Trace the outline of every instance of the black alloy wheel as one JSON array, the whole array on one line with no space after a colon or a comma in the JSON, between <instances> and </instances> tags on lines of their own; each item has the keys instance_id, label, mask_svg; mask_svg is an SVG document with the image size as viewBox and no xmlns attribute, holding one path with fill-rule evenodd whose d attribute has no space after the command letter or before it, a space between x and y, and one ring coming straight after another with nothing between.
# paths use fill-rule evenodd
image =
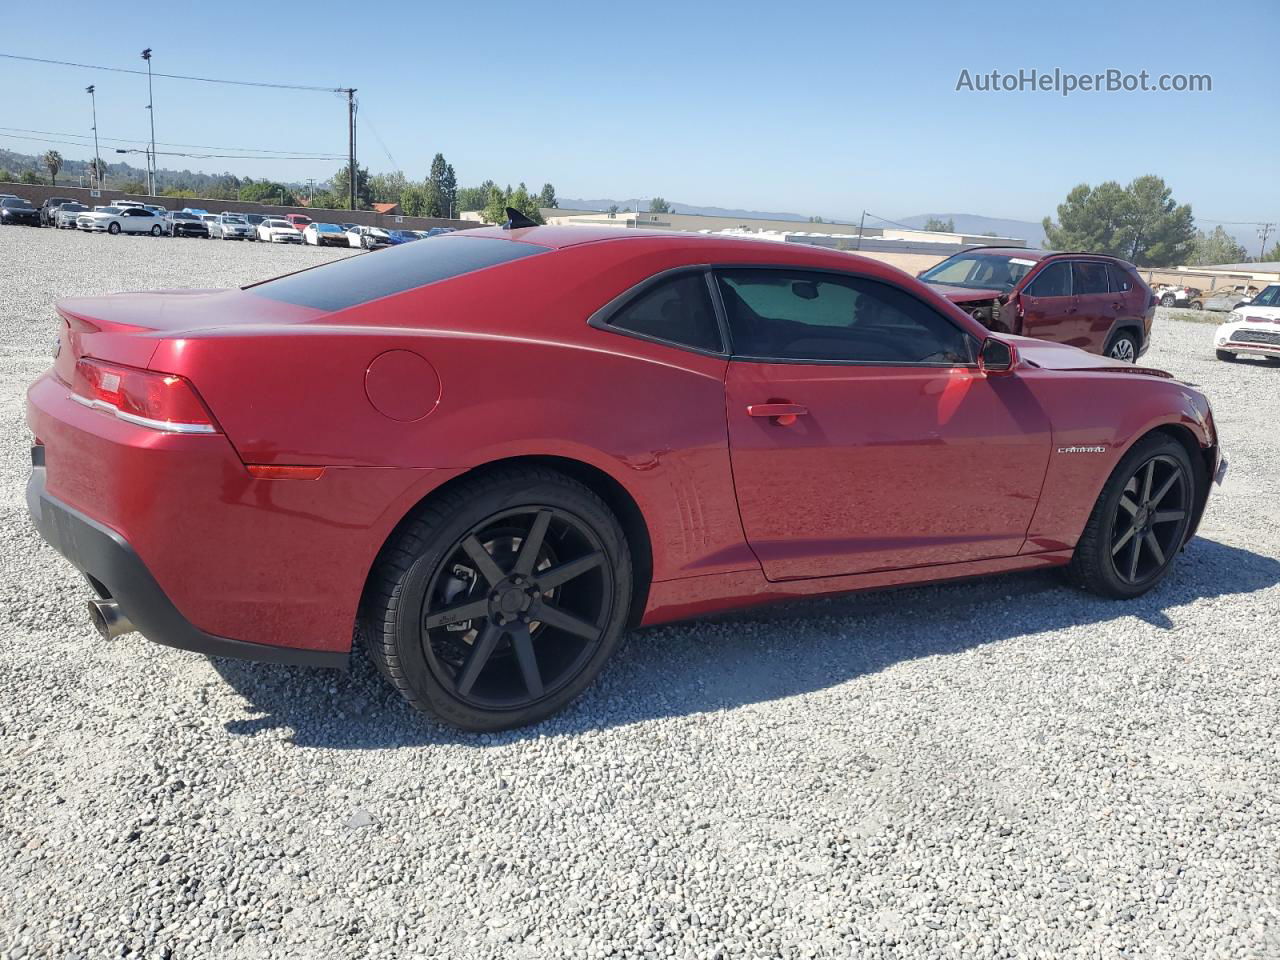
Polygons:
<instances>
[{"instance_id":1,"label":"black alloy wheel","mask_svg":"<svg viewBox=\"0 0 1280 960\"><path fill-rule=\"evenodd\" d=\"M609 617L614 575L599 537L584 521L569 512L540 504L495 514L475 525L447 551L435 572L422 603L422 644L434 677L460 701L478 709L521 710L555 694L575 678L600 646Z\"/></svg>"},{"instance_id":2,"label":"black alloy wheel","mask_svg":"<svg viewBox=\"0 0 1280 960\"><path fill-rule=\"evenodd\" d=\"M489 469L433 494L397 527L374 563L356 627L377 667L412 706L451 725L475 731L501 730L534 723L561 710L595 679L619 642L631 612L632 560L624 531L607 504L591 488L555 470L533 464Z\"/></svg>"},{"instance_id":3,"label":"black alloy wheel","mask_svg":"<svg viewBox=\"0 0 1280 960\"><path fill-rule=\"evenodd\" d=\"M1159 575L1180 547L1191 512L1190 478L1183 464L1172 456L1154 456L1140 465L1125 485L1119 499L1112 525L1111 559L1116 575L1127 584L1138 585Z\"/></svg>"}]
</instances>

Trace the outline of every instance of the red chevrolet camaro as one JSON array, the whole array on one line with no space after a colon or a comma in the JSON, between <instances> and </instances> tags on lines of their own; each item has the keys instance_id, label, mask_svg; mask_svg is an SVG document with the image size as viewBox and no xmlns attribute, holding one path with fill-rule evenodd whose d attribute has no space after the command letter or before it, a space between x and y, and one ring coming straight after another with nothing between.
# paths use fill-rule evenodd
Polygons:
<instances>
[{"instance_id":1,"label":"red chevrolet camaro","mask_svg":"<svg viewBox=\"0 0 1280 960\"><path fill-rule=\"evenodd\" d=\"M559 710L596 677L625 629L786 598L1060 565L1081 585L1112 598L1136 597L1159 581L1196 528L1213 481L1225 467L1206 397L1167 375L1065 346L991 332L927 285L877 261L805 246L703 236L544 227L466 231L343 260L239 289L128 294L61 301L57 361L28 391L34 467L27 495L41 534L89 578L96 626L107 637L133 628L156 642L215 655L324 666L345 665L357 633L386 677L413 705L462 728L496 729L532 722Z\"/></svg>"}]
</instances>

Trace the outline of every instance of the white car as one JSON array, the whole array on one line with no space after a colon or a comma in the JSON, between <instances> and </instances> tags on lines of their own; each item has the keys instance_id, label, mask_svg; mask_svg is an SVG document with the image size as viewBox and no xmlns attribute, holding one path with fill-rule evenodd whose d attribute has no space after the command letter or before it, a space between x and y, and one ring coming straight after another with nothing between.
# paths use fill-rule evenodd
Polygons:
<instances>
[{"instance_id":1,"label":"white car","mask_svg":"<svg viewBox=\"0 0 1280 960\"><path fill-rule=\"evenodd\" d=\"M348 246L356 248L373 249L392 245L392 240L385 230L375 227L357 225L346 232Z\"/></svg>"},{"instance_id":2,"label":"white car","mask_svg":"<svg viewBox=\"0 0 1280 960\"><path fill-rule=\"evenodd\" d=\"M340 226L336 224L311 222L303 229L302 236L306 244L318 246L350 246L347 235Z\"/></svg>"},{"instance_id":3,"label":"white car","mask_svg":"<svg viewBox=\"0 0 1280 960\"><path fill-rule=\"evenodd\" d=\"M224 239L250 240L254 238L254 230L243 215L232 213L224 213L214 216L209 222L210 236L215 236Z\"/></svg>"},{"instance_id":4,"label":"white car","mask_svg":"<svg viewBox=\"0 0 1280 960\"><path fill-rule=\"evenodd\" d=\"M303 235L287 220L275 218L270 218L265 220L257 226L258 239L265 242L299 244L303 242Z\"/></svg>"},{"instance_id":5,"label":"white car","mask_svg":"<svg viewBox=\"0 0 1280 960\"><path fill-rule=\"evenodd\" d=\"M75 220L78 229L93 232L106 232L114 235L122 233L143 233L158 237L166 232L166 222L147 209L140 207L126 207L109 206L92 211L80 213Z\"/></svg>"},{"instance_id":6,"label":"white car","mask_svg":"<svg viewBox=\"0 0 1280 960\"><path fill-rule=\"evenodd\" d=\"M1225 322L1219 326L1215 334L1216 356L1221 360L1235 360L1240 353L1262 356L1274 363L1280 363L1280 284L1272 284L1263 289L1249 304L1240 306L1231 312Z\"/></svg>"},{"instance_id":7,"label":"white car","mask_svg":"<svg viewBox=\"0 0 1280 960\"><path fill-rule=\"evenodd\" d=\"M79 214L90 212L87 206L75 202L63 204L58 207L54 214L54 226L58 229L76 229L77 225L76 221Z\"/></svg>"}]
</instances>

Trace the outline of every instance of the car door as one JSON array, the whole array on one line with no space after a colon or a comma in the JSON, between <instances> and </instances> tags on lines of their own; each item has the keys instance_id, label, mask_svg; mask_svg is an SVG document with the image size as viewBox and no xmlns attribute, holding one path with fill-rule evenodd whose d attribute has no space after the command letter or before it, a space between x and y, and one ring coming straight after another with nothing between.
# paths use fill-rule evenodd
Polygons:
<instances>
[{"instance_id":1,"label":"car door","mask_svg":"<svg viewBox=\"0 0 1280 960\"><path fill-rule=\"evenodd\" d=\"M740 515L748 542L770 580L832 576L1015 555L1021 549L1045 473L1050 445L1049 420L1017 376L986 378L975 365L977 339L934 308L896 285L854 274L818 272L789 268L717 268L716 285L733 344L725 391L732 468Z\"/></svg>"},{"instance_id":2,"label":"car door","mask_svg":"<svg viewBox=\"0 0 1280 960\"><path fill-rule=\"evenodd\" d=\"M1093 260L1072 260L1071 264L1073 293L1076 307L1075 332L1066 342L1095 353L1103 353L1109 333L1122 308L1119 297L1111 292L1106 262Z\"/></svg>"},{"instance_id":3,"label":"car door","mask_svg":"<svg viewBox=\"0 0 1280 960\"><path fill-rule=\"evenodd\" d=\"M1078 320L1078 313L1072 292L1071 268L1068 261L1056 260L1042 266L1028 282L1019 296L1018 307L1021 317L1021 333L1027 336L1058 342L1068 342L1081 335Z\"/></svg>"},{"instance_id":4,"label":"car door","mask_svg":"<svg viewBox=\"0 0 1280 960\"><path fill-rule=\"evenodd\" d=\"M144 233L149 231L152 224L153 219L147 211L136 208L130 208L124 211L122 219L122 227L125 232L136 233Z\"/></svg>"}]
</instances>

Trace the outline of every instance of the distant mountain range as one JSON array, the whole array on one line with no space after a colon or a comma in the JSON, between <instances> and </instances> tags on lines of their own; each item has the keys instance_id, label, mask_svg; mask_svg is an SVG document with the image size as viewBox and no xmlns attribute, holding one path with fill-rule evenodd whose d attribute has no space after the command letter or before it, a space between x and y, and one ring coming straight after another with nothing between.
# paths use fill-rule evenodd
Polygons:
<instances>
[{"instance_id":1,"label":"distant mountain range","mask_svg":"<svg viewBox=\"0 0 1280 960\"><path fill-rule=\"evenodd\" d=\"M1044 231L1039 223L969 214L946 213L942 214L923 214L898 218L896 222L905 226L920 229L930 219L953 220L957 232L975 235L994 233L999 236L1024 239L1034 246L1041 246L1044 242ZM677 213L696 215L807 222L808 216L792 212L762 211L699 205L673 201L668 202ZM604 211L615 204L620 210L646 205L647 198L611 199L580 199L558 198L561 208ZM880 226L893 225L868 217L868 225ZM839 223L857 222L845 220L830 220Z\"/></svg>"}]
</instances>

